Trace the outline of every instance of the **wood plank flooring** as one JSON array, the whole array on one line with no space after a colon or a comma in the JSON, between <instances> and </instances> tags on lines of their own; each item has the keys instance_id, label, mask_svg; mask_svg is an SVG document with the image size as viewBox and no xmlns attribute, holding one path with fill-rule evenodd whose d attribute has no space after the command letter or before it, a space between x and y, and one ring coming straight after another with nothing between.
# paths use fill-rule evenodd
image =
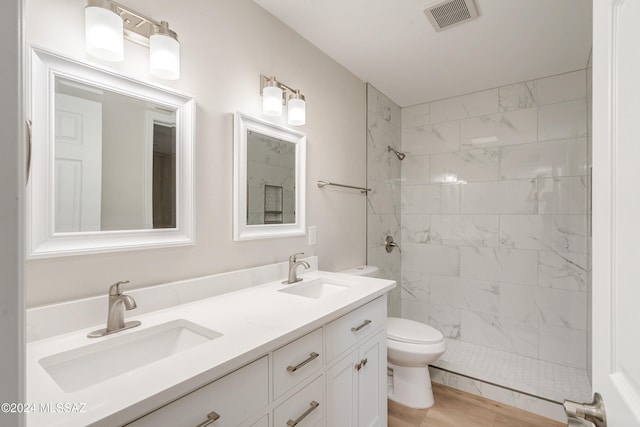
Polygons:
<instances>
[{"instance_id":1,"label":"wood plank flooring","mask_svg":"<svg viewBox=\"0 0 640 427\"><path fill-rule=\"evenodd\" d=\"M434 383L433 388L435 403L430 409L416 409L408 408L391 401L388 402L388 427L562 427L567 425L544 417L452 388Z\"/></svg>"}]
</instances>

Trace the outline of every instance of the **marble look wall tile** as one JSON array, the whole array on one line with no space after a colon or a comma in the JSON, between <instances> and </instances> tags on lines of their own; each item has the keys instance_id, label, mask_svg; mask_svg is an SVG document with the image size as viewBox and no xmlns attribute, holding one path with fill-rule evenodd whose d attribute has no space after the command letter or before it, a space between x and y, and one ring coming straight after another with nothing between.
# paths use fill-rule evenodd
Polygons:
<instances>
[{"instance_id":1,"label":"marble look wall tile","mask_svg":"<svg viewBox=\"0 0 640 427\"><path fill-rule=\"evenodd\" d=\"M566 102L541 106L538 109L538 137L539 141L544 141L577 138L582 138L587 136L587 126L586 122L587 118L586 99L582 100Z\"/></svg>"},{"instance_id":2,"label":"marble look wall tile","mask_svg":"<svg viewBox=\"0 0 640 427\"><path fill-rule=\"evenodd\" d=\"M468 214L535 214L537 208L536 204L537 198L536 193L537 189L535 180L527 179L529 180L515 180L469 183L462 185L461 204L461 213Z\"/></svg>"},{"instance_id":3,"label":"marble look wall tile","mask_svg":"<svg viewBox=\"0 0 640 427\"><path fill-rule=\"evenodd\" d=\"M403 186L401 201L402 212L406 214L456 214L460 212L460 185L435 185L413 186Z\"/></svg>"},{"instance_id":4,"label":"marble look wall tile","mask_svg":"<svg viewBox=\"0 0 640 427\"><path fill-rule=\"evenodd\" d=\"M513 179L566 176L584 176L587 172L587 141L585 137L580 139L562 140L550 142L527 144L516 146L503 147L501 155L501 178L506 179Z\"/></svg>"},{"instance_id":5,"label":"marble look wall tile","mask_svg":"<svg viewBox=\"0 0 640 427\"><path fill-rule=\"evenodd\" d=\"M460 262L459 249L456 247L451 247L436 245L431 245L403 243L402 264L402 269L407 271L422 272L434 275L459 276Z\"/></svg>"},{"instance_id":6,"label":"marble look wall tile","mask_svg":"<svg viewBox=\"0 0 640 427\"><path fill-rule=\"evenodd\" d=\"M535 108L517 110L460 120L460 139L462 148L477 148L480 144L483 146L497 146L523 144L537 141L538 125L538 114Z\"/></svg>"},{"instance_id":7,"label":"marble look wall tile","mask_svg":"<svg viewBox=\"0 0 640 427\"><path fill-rule=\"evenodd\" d=\"M537 105L542 105L577 100L586 98L586 92L587 88L586 79L586 74L585 70L571 72L540 79L535 82L537 91L536 96Z\"/></svg>"},{"instance_id":8,"label":"marble look wall tile","mask_svg":"<svg viewBox=\"0 0 640 427\"><path fill-rule=\"evenodd\" d=\"M471 311L463 311L461 314L461 339L464 341L493 348L527 356L534 357L538 357L537 326L529 324L506 320L501 320L498 316L479 313Z\"/></svg>"},{"instance_id":9,"label":"marble look wall tile","mask_svg":"<svg viewBox=\"0 0 640 427\"><path fill-rule=\"evenodd\" d=\"M537 325L539 320L539 311L535 300L537 287L533 286L528 286L514 285L502 283L500 286L500 296L499 313L502 318L517 320L517 321Z\"/></svg>"},{"instance_id":10,"label":"marble look wall tile","mask_svg":"<svg viewBox=\"0 0 640 427\"><path fill-rule=\"evenodd\" d=\"M584 215L501 215L500 220L500 247L531 250L550 250L560 252L586 253L586 219Z\"/></svg>"},{"instance_id":11,"label":"marble look wall tile","mask_svg":"<svg viewBox=\"0 0 640 427\"><path fill-rule=\"evenodd\" d=\"M406 214L402 216L402 242L409 244L427 244L431 243L431 216L427 214Z\"/></svg>"},{"instance_id":12,"label":"marble look wall tile","mask_svg":"<svg viewBox=\"0 0 640 427\"><path fill-rule=\"evenodd\" d=\"M565 177L559 178L554 178L538 179L538 214L577 214L586 215L587 211L587 186L586 177Z\"/></svg>"},{"instance_id":13,"label":"marble look wall tile","mask_svg":"<svg viewBox=\"0 0 640 427\"><path fill-rule=\"evenodd\" d=\"M400 214L400 202L401 186L382 181L372 180L368 180L367 186L371 189L367 195L368 212L378 214Z\"/></svg>"},{"instance_id":14,"label":"marble look wall tile","mask_svg":"<svg viewBox=\"0 0 640 427\"><path fill-rule=\"evenodd\" d=\"M422 185L430 183L430 170L431 156L427 155L407 155L401 165L401 175L402 185ZM399 164L400 162L395 159Z\"/></svg>"},{"instance_id":15,"label":"marble look wall tile","mask_svg":"<svg viewBox=\"0 0 640 427\"><path fill-rule=\"evenodd\" d=\"M542 325L540 328L540 358L556 363L582 369L586 369L586 332L560 327Z\"/></svg>"},{"instance_id":16,"label":"marble look wall tile","mask_svg":"<svg viewBox=\"0 0 640 427\"><path fill-rule=\"evenodd\" d=\"M539 358L539 336L538 325L531 324L526 322L520 322L509 319L500 318L500 322L502 326L502 330L509 339L511 346L515 349L514 353L533 358Z\"/></svg>"},{"instance_id":17,"label":"marble look wall tile","mask_svg":"<svg viewBox=\"0 0 640 427\"><path fill-rule=\"evenodd\" d=\"M411 299L403 299L401 307L401 317L412 320L427 324L429 324L430 314L430 305L421 302L417 300Z\"/></svg>"},{"instance_id":18,"label":"marble look wall tile","mask_svg":"<svg viewBox=\"0 0 640 427\"><path fill-rule=\"evenodd\" d=\"M459 122L455 121L453 122L446 122L433 125L424 125L407 128L402 128L402 151L413 155L427 154L456 151L460 149L460 129Z\"/></svg>"},{"instance_id":19,"label":"marble look wall tile","mask_svg":"<svg viewBox=\"0 0 640 427\"><path fill-rule=\"evenodd\" d=\"M429 309L429 317L427 323L442 333L446 338L461 339L461 328L463 312L460 310L435 304L430 304Z\"/></svg>"},{"instance_id":20,"label":"marble look wall tile","mask_svg":"<svg viewBox=\"0 0 640 427\"><path fill-rule=\"evenodd\" d=\"M431 215L429 241L436 244L463 246L499 247L499 217L496 215ZM413 234L417 237L421 234Z\"/></svg>"},{"instance_id":21,"label":"marble look wall tile","mask_svg":"<svg viewBox=\"0 0 640 427\"><path fill-rule=\"evenodd\" d=\"M588 256L584 253L576 253L545 251L540 251L538 255L538 286L586 292L588 280Z\"/></svg>"},{"instance_id":22,"label":"marble look wall tile","mask_svg":"<svg viewBox=\"0 0 640 427\"><path fill-rule=\"evenodd\" d=\"M401 144L400 139L400 131L379 120L375 120L368 124L367 135L367 175L369 179L380 180L399 178L401 165L397 158L386 150L388 146L399 148Z\"/></svg>"},{"instance_id":23,"label":"marble look wall tile","mask_svg":"<svg viewBox=\"0 0 640 427\"><path fill-rule=\"evenodd\" d=\"M536 304L539 310L540 316L540 324L572 329L586 331L586 293L582 292L548 288L536 288Z\"/></svg>"},{"instance_id":24,"label":"marble look wall tile","mask_svg":"<svg viewBox=\"0 0 640 427\"><path fill-rule=\"evenodd\" d=\"M523 285L537 285L537 251L531 251L470 247L460 247L460 277L483 280L495 281Z\"/></svg>"},{"instance_id":25,"label":"marble look wall tile","mask_svg":"<svg viewBox=\"0 0 640 427\"><path fill-rule=\"evenodd\" d=\"M433 102L431 104L431 123L437 123L484 115L494 113L498 111L498 89L492 89L483 91L455 97Z\"/></svg>"},{"instance_id":26,"label":"marble look wall tile","mask_svg":"<svg viewBox=\"0 0 640 427\"><path fill-rule=\"evenodd\" d=\"M383 120L389 124L389 125L399 129L401 125L401 109L392 101L381 92L368 83L367 88L367 110L369 119L376 118Z\"/></svg>"},{"instance_id":27,"label":"marble look wall tile","mask_svg":"<svg viewBox=\"0 0 640 427\"><path fill-rule=\"evenodd\" d=\"M403 302L407 300L419 302L425 304L430 304L430 297L431 279L429 274L423 272L407 271L402 271L402 284L401 297Z\"/></svg>"},{"instance_id":28,"label":"marble look wall tile","mask_svg":"<svg viewBox=\"0 0 640 427\"><path fill-rule=\"evenodd\" d=\"M380 277L389 280L395 280L398 285L388 293L388 301L387 308L389 316L399 316L401 313L401 270L400 255L397 250L390 253L386 252L383 245L376 247L369 247L367 250L367 262L371 265L379 267Z\"/></svg>"},{"instance_id":29,"label":"marble look wall tile","mask_svg":"<svg viewBox=\"0 0 640 427\"><path fill-rule=\"evenodd\" d=\"M431 292L430 296L432 304L447 306L464 310L470 310L487 314L497 314L499 310L499 295L500 289L497 282L476 280L464 278L445 276L431 276Z\"/></svg>"},{"instance_id":30,"label":"marble look wall tile","mask_svg":"<svg viewBox=\"0 0 640 427\"><path fill-rule=\"evenodd\" d=\"M499 176L499 170L500 152L498 148L488 148L484 149L476 149L446 153L435 154L431 156L431 183L447 183L498 180Z\"/></svg>"},{"instance_id":31,"label":"marble look wall tile","mask_svg":"<svg viewBox=\"0 0 640 427\"><path fill-rule=\"evenodd\" d=\"M367 219L367 247L376 248L382 246L387 236L391 235L399 244L402 240L401 235L400 216L393 214L368 214Z\"/></svg>"},{"instance_id":32,"label":"marble look wall tile","mask_svg":"<svg viewBox=\"0 0 640 427\"><path fill-rule=\"evenodd\" d=\"M401 108L401 118L402 128L411 128L425 126L431 124L430 117L431 103L422 103L424 104L413 105L415 106L405 107Z\"/></svg>"},{"instance_id":33,"label":"marble look wall tile","mask_svg":"<svg viewBox=\"0 0 640 427\"><path fill-rule=\"evenodd\" d=\"M499 105L501 111L507 111L531 108L536 106L536 85L535 81L529 81L506 86L499 88Z\"/></svg>"}]
</instances>

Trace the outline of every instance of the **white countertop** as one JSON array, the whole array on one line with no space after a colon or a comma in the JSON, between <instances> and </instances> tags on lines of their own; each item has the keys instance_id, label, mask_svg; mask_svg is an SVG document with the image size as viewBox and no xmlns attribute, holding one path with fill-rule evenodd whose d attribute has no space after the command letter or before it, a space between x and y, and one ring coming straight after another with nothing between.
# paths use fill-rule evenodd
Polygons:
<instances>
[{"instance_id":1,"label":"white countertop","mask_svg":"<svg viewBox=\"0 0 640 427\"><path fill-rule=\"evenodd\" d=\"M309 298L276 291L292 285L284 285L277 281L137 316L135 310L126 312L126 320L141 320L142 326L97 339L86 338L87 333L105 326L100 325L28 343L26 352L27 392L26 403L38 408L43 404L66 404L66 412L30 412L27 416L27 426L113 426L122 424L213 380L326 323L384 294L396 286L394 281L355 276L319 271L299 275L306 280L322 277L352 284L347 289L320 299ZM177 319L184 319L223 334L223 336L177 354L72 393L65 393L54 381L39 363L42 358L77 348L112 339ZM74 412L81 407L84 412Z\"/></svg>"}]
</instances>

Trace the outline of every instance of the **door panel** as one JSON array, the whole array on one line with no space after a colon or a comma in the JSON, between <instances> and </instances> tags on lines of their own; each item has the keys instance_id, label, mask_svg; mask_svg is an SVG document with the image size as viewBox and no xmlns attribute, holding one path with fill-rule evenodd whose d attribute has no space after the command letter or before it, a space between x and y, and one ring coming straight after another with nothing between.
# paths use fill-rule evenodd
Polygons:
<instances>
[{"instance_id":1,"label":"door panel","mask_svg":"<svg viewBox=\"0 0 640 427\"><path fill-rule=\"evenodd\" d=\"M593 60L593 324L593 390L603 395L608 426L619 427L640 426L640 342L637 338L640 321L640 251L640 198L637 190L640 179L640 80L640 51L638 47L640 38L640 2L633 0L593 0L594 35Z\"/></svg>"}]
</instances>

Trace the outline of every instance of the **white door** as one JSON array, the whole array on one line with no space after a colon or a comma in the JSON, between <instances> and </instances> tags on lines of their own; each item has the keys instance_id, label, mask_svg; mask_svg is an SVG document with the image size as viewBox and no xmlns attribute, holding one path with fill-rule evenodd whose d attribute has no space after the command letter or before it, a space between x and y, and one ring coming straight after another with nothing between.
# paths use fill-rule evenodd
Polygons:
<instances>
[{"instance_id":1,"label":"white door","mask_svg":"<svg viewBox=\"0 0 640 427\"><path fill-rule=\"evenodd\" d=\"M601 394L604 400L608 426L619 427L640 426L640 0L593 0L594 35L593 54L593 290L592 298L593 332L593 390Z\"/></svg>"},{"instance_id":2,"label":"white door","mask_svg":"<svg viewBox=\"0 0 640 427\"><path fill-rule=\"evenodd\" d=\"M101 192L102 180L101 176L102 154L102 103L62 94L56 94L55 103L55 218L55 232L99 231L101 223Z\"/></svg>"}]
</instances>

